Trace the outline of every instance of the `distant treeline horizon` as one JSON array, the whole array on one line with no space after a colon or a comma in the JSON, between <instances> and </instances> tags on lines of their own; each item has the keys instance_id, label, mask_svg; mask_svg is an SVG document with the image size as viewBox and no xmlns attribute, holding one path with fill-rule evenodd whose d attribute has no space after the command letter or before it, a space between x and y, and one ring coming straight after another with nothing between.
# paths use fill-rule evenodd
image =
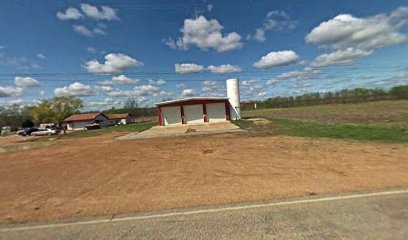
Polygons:
<instances>
[{"instance_id":1,"label":"distant treeline horizon","mask_svg":"<svg viewBox=\"0 0 408 240\"><path fill-rule=\"evenodd\" d=\"M352 89L345 89L340 91L319 93L321 92L305 94L297 96L279 97L269 98L263 101L255 101L257 104L257 108L286 108L304 106L310 106L328 104L341 104L369 102L387 100L408 100L408 84L393 87L387 90L381 89L358 88ZM24 126L26 122L30 121L37 124L44 122L52 122L57 123L67 117L71 114L84 112L75 107L68 115L67 111L63 114L49 113L34 114L36 109L42 109L38 106L26 106L22 107L17 104L8 106L0 106L0 128L4 126L11 126L13 130L17 129ZM130 113L135 117L142 117L155 116L157 113L155 107L139 107L137 103L134 99L128 99L122 108L113 108L100 111L106 114L121 113ZM241 110L247 110L254 109L254 104L241 104ZM60 97L43 101L44 103L59 101ZM82 107L82 100L74 97L65 97L68 99L77 100ZM59 121L55 120L57 118L61 119ZM46 107L44 109L50 109Z\"/></svg>"},{"instance_id":2,"label":"distant treeline horizon","mask_svg":"<svg viewBox=\"0 0 408 240\"><path fill-rule=\"evenodd\" d=\"M280 97L280 96L267 99L263 101L250 101L257 103L257 108L284 108L304 106L310 106L328 104L339 104L356 103L389 100L395 100L408 99L408 85L398 85L387 90L381 89L360 88L348 89L344 89L339 91L319 92L309 93L297 96ZM247 110L254 109L254 104L241 104L241 110Z\"/></svg>"}]
</instances>

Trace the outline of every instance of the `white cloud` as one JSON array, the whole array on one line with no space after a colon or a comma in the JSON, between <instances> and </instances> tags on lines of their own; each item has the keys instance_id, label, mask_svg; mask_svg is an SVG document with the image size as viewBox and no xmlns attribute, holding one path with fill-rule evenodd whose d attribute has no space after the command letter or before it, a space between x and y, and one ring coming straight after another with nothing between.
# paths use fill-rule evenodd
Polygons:
<instances>
[{"instance_id":1,"label":"white cloud","mask_svg":"<svg viewBox=\"0 0 408 240\"><path fill-rule=\"evenodd\" d=\"M256 79L252 79L248 80L243 80L241 83L242 87L244 88L249 87L255 83L258 83L262 80Z\"/></svg>"},{"instance_id":2,"label":"white cloud","mask_svg":"<svg viewBox=\"0 0 408 240\"><path fill-rule=\"evenodd\" d=\"M37 56L37 58L42 59L46 59L45 55L41 53L39 53L35 56Z\"/></svg>"},{"instance_id":3,"label":"white cloud","mask_svg":"<svg viewBox=\"0 0 408 240\"><path fill-rule=\"evenodd\" d=\"M192 89L184 89L181 93L182 97L192 97L194 94L194 90Z\"/></svg>"},{"instance_id":4,"label":"white cloud","mask_svg":"<svg viewBox=\"0 0 408 240\"><path fill-rule=\"evenodd\" d=\"M117 15L116 10L108 6L101 6L100 9L98 7L83 3L82 5L81 3L81 9L85 15L93 19L98 20L106 20L110 21L115 20L119 20L118 16Z\"/></svg>"},{"instance_id":5,"label":"white cloud","mask_svg":"<svg viewBox=\"0 0 408 240\"><path fill-rule=\"evenodd\" d=\"M176 73L185 74L198 73L204 70L204 66L195 64L193 63L185 63L181 64L175 64L175 71Z\"/></svg>"},{"instance_id":6,"label":"white cloud","mask_svg":"<svg viewBox=\"0 0 408 240\"><path fill-rule=\"evenodd\" d=\"M258 97L263 97L267 95L267 92L263 91L262 91L258 93Z\"/></svg>"},{"instance_id":7,"label":"white cloud","mask_svg":"<svg viewBox=\"0 0 408 240\"><path fill-rule=\"evenodd\" d=\"M262 97L266 95L265 88L266 87L261 84L256 84L260 82L262 82L258 79L250 79L252 80L247 80L242 82L242 89L241 94L242 98L254 100L252 99L259 99L259 97Z\"/></svg>"},{"instance_id":8,"label":"white cloud","mask_svg":"<svg viewBox=\"0 0 408 240\"><path fill-rule=\"evenodd\" d=\"M105 107L103 108L114 107L114 106L116 107L120 106L122 103L123 102L116 100L111 99L113 98L104 98L106 99L100 101L94 100L96 101L90 101L86 103L86 106L89 107Z\"/></svg>"},{"instance_id":9,"label":"white cloud","mask_svg":"<svg viewBox=\"0 0 408 240\"><path fill-rule=\"evenodd\" d=\"M200 89L204 92L211 92L215 91L220 88L220 84L218 82L214 81L207 80L203 82L202 83L202 89Z\"/></svg>"},{"instance_id":10,"label":"white cloud","mask_svg":"<svg viewBox=\"0 0 408 240\"><path fill-rule=\"evenodd\" d=\"M201 90L205 95L210 96L225 96L225 85L223 82L207 80L203 82L202 81L202 86Z\"/></svg>"},{"instance_id":11,"label":"white cloud","mask_svg":"<svg viewBox=\"0 0 408 240\"><path fill-rule=\"evenodd\" d=\"M150 85L140 85L142 86L137 86L133 89L136 95L142 96L155 94L160 92L160 89L158 87Z\"/></svg>"},{"instance_id":12,"label":"white cloud","mask_svg":"<svg viewBox=\"0 0 408 240\"><path fill-rule=\"evenodd\" d=\"M299 59L299 57L294 51L290 50L285 51L271 52L264 56L258 61L254 63L254 67L261 69L267 69L275 67L287 65L291 64L295 62Z\"/></svg>"},{"instance_id":13,"label":"white cloud","mask_svg":"<svg viewBox=\"0 0 408 240\"><path fill-rule=\"evenodd\" d=\"M89 28L84 25L73 25L73 30L79 34L88 37L93 37L96 35L106 35L106 26L102 24L98 24L97 26L92 29Z\"/></svg>"},{"instance_id":14,"label":"white cloud","mask_svg":"<svg viewBox=\"0 0 408 240\"><path fill-rule=\"evenodd\" d=\"M116 89L107 93L109 96L118 97L141 97L149 95L156 95L161 93L159 92L161 92L159 87L151 85L140 85L142 86L137 86L132 90L124 90Z\"/></svg>"},{"instance_id":15,"label":"white cloud","mask_svg":"<svg viewBox=\"0 0 408 240\"><path fill-rule=\"evenodd\" d=\"M301 89L307 88L312 86L312 83L297 83L293 85L293 88L303 88Z\"/></svg>"},{"instance_id":16,"label":"white cloud","mask_svg":"<svg viewBox=\"0 0 408 240\"><path fill-rule=\"evenodd\" d=\"M241 68L237 66L235 66L228 64L225 64L217 66L211 65L206 68L212 73L219 74L231 73L240 72L241 70Z\"/></svg>"},{"instance_id":17,"label":"white cloud","mask_svg":"<svg viewBox=\"0 0 408 240\"><path fill-rule=\"evenodd\" d=\"M103 63L100 63L96 60L92 60L85 63L83 67L89 72L91 73L98 74L107 74L118 73L133 67L139 67L143 66L143 63L129 56L119 53L110 53L105 56L105 60L107 60Z\"/></svg>"},{"instance_id":18,"label":"white cloud","mask_svg":"<svg viewBox=\"0 0 408 240\"><path fill-rule=\"evenodd\" d=\"M33 103L31 103L24 99L19 98L17 99L2 99L0 94L0 105L4 107L8 107L14 105L18 105L19 108L22 109L25 107L30 106L37 104L34 99L32 102Z\"/></svg>"},{"instance_id":19,"label":"white cloud","mask_svg":"<svg viewBox=\"0 0 408 240\"><path fill-rule=\"evenodd\" d=\"M327 54L323 54L315 58L311 64L311 66L315 67L319 67L331 65L336 64L345 64L353 62L356 59L368 56L372 54L374 50L369 50L369 51L351 48L348 48L344 50L338 50L334 52Z\"/></svg>"},{"instance_id":20,"label":"white cloud","mask_svg":"<svg viewBox=\"0 0 408 240\"><path fill-rule=\"evenodd\" d=\"M140 81L137 79L132 79L124 75L118 75L120 76L116 76L112 77L112 81L113 83L124 84L136 84Z\"/></svg>"},{"instance_id":21,"label":"white cloud","mask_svg":"<svg viewBox=\"0 0 408 240\"><path fill-rule=\"evenodd\" d=\"M176 88L181 89L185 89L186 87L186 85L182 83L177 83L176 86Z\"/></svg>"},{"instance_id":22,"label":"white cloud","mask_svg":"<svg viewBox=\"0 0 408 240\"><path fill-rule=\"evenodd\" d=\"M73 25L73 30L79 34L87 37L93 37L93 32L85 26L83 25Z\"/></svg>"},{"instance_id":23,"label":"white cloud","mask_svg":"<svg viewBox=\"0 0 408 240\"><path fill-rule=\"evenodd\" d=\"M165 80L161 79L157 80L149 80L149 84L154 85L161 86L159 85L163 85L167 82Z\"/></svg>"},{"instance_id":24,"label":"white cloud","mask_svg":"<svg viewBox=\"0 0 408 240\"><path fill-rule=\"evenodd\" d=\"M99 21L95 24L88 21L86 26L83 24L76 24L72 26L74 31L84 36L88 37L92 37L96 35L107 35L107 26L99 22L101 20L111 21L114 20L119 20L116 10L108 6L100 6L102 7L93 6L89 4L83 3L81 6L82 14L78 9L71 7L67 8L64 12L57 12L57 18L61 20L79 20L82 18L90 19L89 18Z\"/></svg>"},{"instance_id":25,"label":"white cloud","mask_svg":"<svg viewBox=\"0 0 408 240\"><path fill-rule=\"evenodd\" d=\"M301 71L297 70L286 72L276 77L277 80L290 79L294 79L298 80L315 76L320 73L320 70L311 68L312 67L306 67L302 70Z\"/></svg>"},{"instance_id":26,"label":"white cloud","mask_svg":"<svg viewBox=\"0 0 408 240\"><path fill-rule=\"evenodd\" d=\"M200 16L195 19L186 19L185 18L183 28L180 30L183 35L176 40L170 38L162 40L165 44L174 49L178 49L187 50L190 45L196 46L202 50L214 49L218 52L223 52L241 48L243 45L241 41L241 37L238 33L234 32L222 35L222 31L224 27L220 25L218 21L214 19L208 20L203 16Z\"/></svg>"},{"instance_id":27,"label":"white cloud","mask_svg":"<svg viewBox=\"0 0 408 240\"><path fill-rule=\"evenodd\" d=\"M211 4L207 4L207 11L210 12L213 10L213 5Z\"/></svg>"},{"instance_id":28,"label":"white cloud","mask_svg":"<svg viewBox=\"0 0 408 240\"><path fill-rule=\"evenodd\" d=\"M408 7L400 7L389 14L380 14L363 18L355 17L349 14L342 14L322 23L316 27L307 35L305 39L307 43L315 44L320 47L327 47L333 49L338 49L357 48L365 50L371 50L373 49L391 45L399 44L407 40L407 36L399 31L403 26L407 24L408 11Z\"/></svg>"},{"instance_id":29,"label":"white cloud","mask_svg":"<svg viewBox=\"0 0 408 240\"><path fill-rule=\"evenodd\" d=\"M8 55L6 51L2 50L1 52L0 50L0 65L2 65L15 68L20 70L21 69L27 70L28 69L38 69L42 67L36 63L30 60L25 57L16 56L12 56Z\"/></svg>"},{"instance_id":30,"label":"white cloud","mask_svg":"<svg viewBox=\"0 0 408 240\"><path fill-rule=\"evenodd\" d=\"M116 90L112 88L113 87L107 86L96 86L95 88L102 91L106 92L110 92Z\"/></svg>"},{"instance_id":31,"label":"white cloud","mask_svg":"<svg viewBox=\"0 0 408 240\"><path fill-rule=\"evenodd\" d=\"M61 20L75 20L79 19L83 17L82 13L77 9L72 7L70 7L66 9L65 12L57 12L57 18Z\"/></svg>"},{"instance_id":32,"label":"white cloud","mask_svg":"<svg viewBox=\"0 0 408 240\"><path fill-rule=\"evenodd\" d=\"M116 90L110 91L107 93L109 96L116 97L130 97L135 95L133 91L129 90L123 91L125 90L114 89Z\"/></svg>"},{"instance_id":33,"label":"white cloud","mask_svg":"<svg viewBox=\"0 0 408 240\"><path fill-rule=\"evenodd\" d=\"M94 28L92 29L94 30L92 30L95 35L107 35L106 29L107 31L107 26L103 24L100 24L100 23Z\"/></svg>"},{"instance_id":34,"label":"white cloud","mask_svg":"<svg viewBox=\"0 0 408 240\"><path fill-rule=\"evenodd\" d=\"M95 93L92 89L91 86L82 84L83 83L76 82L71 84L70 85L65 87L59 88L54 89L54 95L59 96L90 96L95 95Z\"/></svg>"},{"instance_id":35,"label":"white cloud","mask_svg":"<svg viewBox=\"0 0 408 240\"><path fill-rule=\"evenodd\" d=\"M159 95L163 97L170 97L174 95L173 93L164 91L160 91Z\"/></svg>"},{"instance_id":36,"label":"white cloud","mask_svg":"<svg viewBox=\"0 0 408 240\"><path fill-rule=\"evenodd\" d=\"M269 31L280 31L291 30L295 28L298 24L298 22L293 20L283 11L270 11L267 15L261 27L257 28L254 35L250 35L246 38L249 39L253 39L260 42L264 42L266 40L265 33Z\"/></svg>"},{"instance_id":37,"label":"white cloud","mask_svg":"<svg viewBox=\"0 0 408 240\"><path fill-rule=\"evenodd\" d=\"M301 80L308 79L312 78L316 76L321 72L319 69L315 69L311 67L306 67L302 70L296 70L283 73L274 78L271 79L266 82L266 84L270 86L275 84L282 80L288 79L298 81L296 80Z\"/></svg>"},{"instance_id":38,"label":"white cloud","mask_svg":"<svg viewBox=\"0 0 408 240\"><path fill-rule=\"evenodd\" d=\"M138 79L133 79L128 77L124 75L118 75L120 76L116 76L112 77L112 80L98 81L99 84L105 85L122 84L127 84L131 85L132 84L136 84L140 82L140 80Z\"/></svg>"},{"instance_id":39,"label":"white cloud","mask_svg":"<svg viewBox=\"0 0 408 240\"><path fill-rule=\"evenodd\" d=\"M12 97L16 96L20 96L23 92L24 91L23 88L18 87L6 86L0 86L0 98Z\"/></svg>"},{"instance_id":40,"label":"white cloud","mask_svg":"<svg viewBox=\"0 0 408 240\"><path fill-rule=\"evenodd\" d=\"M39 81L36 80L36 79L29 77L15 77L14 80L14 82L17 87L28 88L35 87L39 87L40 85Z\"/></svg>"},{"instance_id":41,"label":"white cloud","mask_svg":"<svg viewBox=\"0 0 408 240\"><path fill-rule=\"evenodd\" d=\"M90 53L95 54L97 51L95 48L90 46L89 48L88 46L86 50Z\"/></svg>"},{"instance_id":42,"label":"white cloud","mask_svg":"<svg viewBox=\"0 0 408 240\"><path fill-rule=\"evenodd\" d=\"M269 86L275 85L275 84L279 82L279 80L277 79L271 79L269 80L268 80L266 84Z\"/></svg>"}]
</instances>

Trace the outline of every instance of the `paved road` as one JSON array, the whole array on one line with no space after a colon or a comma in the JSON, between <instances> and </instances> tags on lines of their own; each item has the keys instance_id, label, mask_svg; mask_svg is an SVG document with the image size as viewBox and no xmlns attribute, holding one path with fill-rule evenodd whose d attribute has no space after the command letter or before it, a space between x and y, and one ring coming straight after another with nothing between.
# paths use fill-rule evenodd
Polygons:
<instances>
[{"instance_id":1,"label":"paved road","mask_svg":"<svg viewBox=\"0 0 408 240\"><path fill-rule=\"evenodd\" d=\"M110 219L102 218L89 221L83 219L79 222L34 226L0 226L0 239L142 239L408 239L408 190L388 192L319 197L313 197L261 204L237 205L218 208L202 208L171 212L158 213L151 215L143 215L123 216Z\"/></svg>"}]
</instances>

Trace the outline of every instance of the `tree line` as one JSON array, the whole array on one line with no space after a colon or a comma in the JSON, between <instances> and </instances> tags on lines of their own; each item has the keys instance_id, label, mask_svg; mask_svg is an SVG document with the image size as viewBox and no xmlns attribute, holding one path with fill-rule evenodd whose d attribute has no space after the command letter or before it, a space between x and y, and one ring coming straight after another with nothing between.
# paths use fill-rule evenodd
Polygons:
<instances>
[{"instance_id":1,"label":"tree line","mask_svg":"<svg viewBox=\"0 0 408 240\"><path fill-rule=\"evenodd\" d=\"M138 117L144 117L153 116L157 115L156 108L152 107L153 108L146 108L140 107L135 99L129 98L131 99L127 99L127 100L122 108L113 108L103 111L104 114L113 114L126 113L130 113L133 117L137 118Z\"/></svg>"},{"instance_id":2,"label":"tree line","mask_svg":"<svg viewBox=\"0 0 408 240\"><path fill-rule=\"evenodd\" d=\"M408 85L396 86L388 90L359 88L351 89L345 89L340 91L319 93L319 92L300 95L301 96L279 97L269 98L264 101L257 102L257 108L284 108L302 106L308 106L326 104L353 103L387 100L391 100L408 99ZM79 98L70 96L68 97L56 97L49 99L43 100L35 106L24 106L14 105L6 107L0 105L0 128L4 126L11 126L13 131L22 127L29 127L33 125L38 125L42 123L52 123L61 126L64 119L75 113L79 113L83 106L83 101ZM139 117L156 116L156 108L141 108L134 99L128 99L122 108L112 108L102 112L106 114L121 113L131 113L133 117ZM253 109L253 105L242 104L242 109Z\"/></svg>"},{"instance_id":3,"label":"tree line","mask_svg":"<svg viewBox=\"0 0 408 240\"><path fill-rule=\"evenodd\" d=\"M350 89L346 89L334 92L326 92L322 93L318 92L305 94L297 96L281 97L268 98L267 100L257 102L257 108L285 108L303 106L309 106L327 104L337 104L356 103L376 101L387 100L391 100L408 99L408 85L403 85L399 86L395 86L388 90L360 88ZM254 109L254 105L244 104L240 107L244 110Z\"/></svg>"},{"instance_id":4,"label":"tree line","mask_svg":"<svg viewBox=\"0 0 408 240\"><path fill-rule=\"evenodd\" d=\"M58 126L62 126L64 119L74 114L78 114L83 107L83 101L79 98L71 96L65 97L56 97L40 101L40 103L35 106L22 106L15 104L7 107L3 106L0 106L0 129L4 126L10 126L13 132L20 128L30 127L44 123L52 123ZM102 112L106 114L123 113L131 113L133 117L144 117L156 115L156 108L140 108L134 99L128 99L122 108L112 108Z\"/></svg>"}]
</instances>

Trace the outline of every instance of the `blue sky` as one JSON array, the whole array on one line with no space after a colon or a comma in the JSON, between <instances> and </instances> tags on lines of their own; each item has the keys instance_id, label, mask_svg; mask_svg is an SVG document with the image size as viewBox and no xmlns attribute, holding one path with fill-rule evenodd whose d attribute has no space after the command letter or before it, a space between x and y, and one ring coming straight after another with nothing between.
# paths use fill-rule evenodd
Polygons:
<instances>
[{"instance_id":1,"label":"blue sky","mask_svg":"<svg viewBox=\"0 0 408 240\"><path fill-rule=\"evenodd\" d=\"M232 1L146 1L63 1L5 0L0 2L0 105L15 103L32 105L42 99L58 96L74 95L83 98L87 110L120 107L127 98L134 98L143 106L151 106L160 100L194 96L225 96L225 79L239 77L241 86L241 99L246 100L261 100L269 97L295 95L318 91L322 92L358 87L385 88L408 83L408 4L404 1L322 1L253 1L246 0Z\"/></svg>"}]
</instances>

